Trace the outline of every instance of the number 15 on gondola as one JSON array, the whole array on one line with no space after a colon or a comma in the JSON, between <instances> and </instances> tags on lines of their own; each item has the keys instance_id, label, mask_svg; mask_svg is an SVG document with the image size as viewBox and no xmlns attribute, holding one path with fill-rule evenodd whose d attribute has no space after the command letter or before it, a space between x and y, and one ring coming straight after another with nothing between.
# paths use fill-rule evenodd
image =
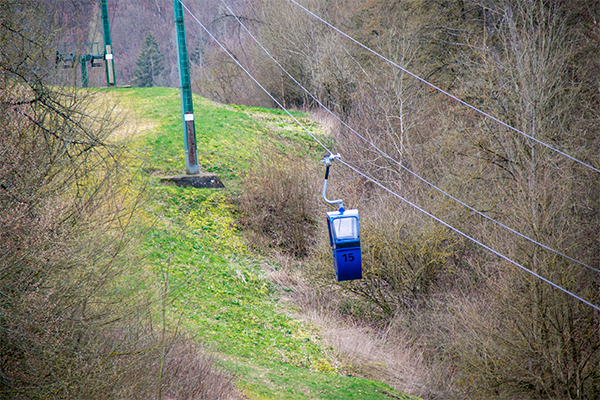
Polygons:
<instances>
[{"instance_id":1,"label":"number 15 on gondola","mask_svg":"<svg viewBox=\"0 0 600 400\"><path fill-rule=\"evenodd\" d=\"M345 210L341 207L340 210L327 213L327 218L330 243L332 249L335 272L337 281L353 280L362 278L362 270L358 210Z\"/></svg>"}]
</instances>

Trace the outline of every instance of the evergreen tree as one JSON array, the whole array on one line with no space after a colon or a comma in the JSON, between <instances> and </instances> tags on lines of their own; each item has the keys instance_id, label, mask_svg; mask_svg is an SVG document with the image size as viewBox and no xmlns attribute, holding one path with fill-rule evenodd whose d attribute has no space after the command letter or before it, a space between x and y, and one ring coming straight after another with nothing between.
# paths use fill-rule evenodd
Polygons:
<instances>
[{"instance_id":1,"label":"evergreen tree","mask_svg":"<svg viewBox=\"0 0 600 400\"><path fill-rule=\"evenodd\" d=\"M145 39L145 41L141 48L139 57L136 62L136 68L134 71L134 85L141 87L150 87L154 85L155 81L164 68L163 63L164 57L159 51L157 42L152 34L148 34Z\"/></svg>"}]
</instances>

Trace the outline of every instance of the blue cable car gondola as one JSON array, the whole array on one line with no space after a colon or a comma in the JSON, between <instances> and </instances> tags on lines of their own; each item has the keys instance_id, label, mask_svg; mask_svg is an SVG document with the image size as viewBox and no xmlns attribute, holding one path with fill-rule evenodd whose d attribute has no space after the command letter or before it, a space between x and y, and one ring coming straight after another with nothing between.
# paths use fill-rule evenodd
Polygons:
<instances>
[{"instance_id":1,"label":"blue cable car gondola","mask_svg":"<svg viewBox=\"0 0 600 400\"><path fill-rule=\"evenodd\" d=\"M339 211L327 212L327 218L330 242L333 254L334 267L337 281L362 279L362 266L360 242L358 210L345 210L341 207Z\"/></svg>"},{"instance_id":2,"label":"blue cable car gondola","mask_svg":"<svg viewBox=\"0 0 600 400\"><path fill-rule=\"evenodd\" d=\"M341 281L362 279L362 264L360 242L360 231L358 210L344 210L342 200L335 200L331 201L326 198L326 190L331 160L339 157L339 155L331 155L325 157L326 172L323 190L323 198L327 203L340 205L338 211L327 212L327 219L330 242L332 250L334 267L337 281Z\"/></svg>"}]
</instances>

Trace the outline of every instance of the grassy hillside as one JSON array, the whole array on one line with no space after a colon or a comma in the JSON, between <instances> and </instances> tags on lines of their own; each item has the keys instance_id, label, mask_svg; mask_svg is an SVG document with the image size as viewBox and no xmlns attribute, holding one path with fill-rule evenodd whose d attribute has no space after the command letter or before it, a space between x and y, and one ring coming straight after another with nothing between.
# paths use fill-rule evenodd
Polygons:
<instances>
[{"instance_id":1,"label":"grassy hillside","mask_svg":"<svg viewBox=\"0 0 600 400\"><path fill-rule=\"evenodd\" d=\"M233 374L237 385L249 399L386 399L411 398L384 384L355 377L335 358L333 349L322 342L318 328L290 317L280 302L277 290L264 276L264 267L279 268L276 264L249 251L246 241L236 224L236 208L231 199L239 193L239 181L249 166L261 156L261 150L268 144L304 157L312 157L317 161L320 154L311 138L292 123L290 118L280 111L214 104L198 97L194 98L199 162L203 170L218 173L226 186L224 190L182 188L160 184L160 176L184 172L183 148L179 94L178 90L163 88L137 88L133 89L113 89L103 93L117 98L126 118L125 130L133 130L135 135L132 145L139 167L146 171L147 201L144 206L146 218L139 222L146 270L157 278L155 283L138 282L139 287L167 294L163 298L170 327L186 331L215 353L222 366ZM305 115L298 113L297 117L317 134L321 134L316 125Z\"/></svg>"}]
</instances>

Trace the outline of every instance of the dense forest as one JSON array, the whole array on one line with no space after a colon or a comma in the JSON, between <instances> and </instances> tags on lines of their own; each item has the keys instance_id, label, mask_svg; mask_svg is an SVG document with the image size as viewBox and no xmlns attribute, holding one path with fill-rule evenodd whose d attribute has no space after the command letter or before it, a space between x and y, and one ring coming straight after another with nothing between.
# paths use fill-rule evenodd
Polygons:
<instances>
[{"instance_id":1,"label":"dense forest","mask_svg":"<svg viewBox=\"0 0 600 400\"><path fill-rule=\"evenodd\" d=\"M452 1L302 0L302 5L365 46L357 45L288 0L182 1L282 107L309 112L331 131L333 151L396 196L338 164L333 167L331 188L349 207L360 209L364 280L336 285L320 266L331 264L328 244L320 224L323 209L308 183L323 172L311 160L280 159L285 156L268 150L237 199L251 240L259 247L273 249L298 262L320 300L296 298L301 307L319 309L347 322L373 329L385 345L411 355L411 371L389 368L389 377L399 388L426 398L571 399L600 399L600 312L486 250L480 242L529 270L593 304L600 305L600 87L600 0L472 0ZM55 269L71 271L59 253L69 247L79 261L101 266L122 245L118 229L102 224L107 233L96 243L81 243L80 236L92 231L99 212L121 227L131 215L128 195L118 202L110 172L118 168L119 154L101 145L104 126L82 130L78 119L88 105L75 101L75 93L37 84L77 82L76 68L45 75L39 71L54 61L54 51L67 43L102 42L98 3L90 1L64 2L4 0L1 7L3 40L27 25L26 41L2 42L2 89L21 79L31 85L21 97L2 96L2 149L12 149L14 161L28 156L35 168L16 162L0 166L2 221L0 252L19 266L22 286L12 287L5 273L0 271L2 308L6 310L16 290L27 292L12 323L26 333L19 321L42 301L34 292L39 285L56 285L55 293L72 290L33 268L43 258ZM108 1L118 85L137 84L148 54L148 36L161 64L153 85L178 86L172 0ZM269 107L277 106L186 12L186 26L194 92L217 102ZM19 187L14 174L57 187L95 184L67 205L53 200L45 191ZM24 253L15 238L16 230L43 229L36 240L47 247L34 254ZM43 14L43 3L53 4L53 24L47 25L18 13L19 6L35 4L35 18ZM18 360L26 343L2 335L2 352ZM411 76L407 70L506 124L500 124ZM40 128L46 133L42 144L10 133ZM81 316L95 292L82 287L71 299L80 303ZM76 343L84 319L78 317L64 342ZM440 224L407 202L417 206L471 237L472 241ZM39 224L39 208L54 210L55 218ZM88 345L97 349L111 338L92 336ZM93 324L100 324L113 309L99 309ZM135 349L144 343L141 330L133 341L122 344ZM104 281L114 272L98 269L93 278ZM102 70L92 73L91 84L103 85ZM75 165L82 174L65 174L62 165ZM109 167L105 176L98 176L97 159ZM124 321L136 314L130 309L119 309ZM27 121L12 119L13 113L27 113ZM116 326L110 337L122 336L123 326ZM71 223L76 213L85 218ZM53 319L53 330L63 321Z\"/></svg>"}]
</instances>

